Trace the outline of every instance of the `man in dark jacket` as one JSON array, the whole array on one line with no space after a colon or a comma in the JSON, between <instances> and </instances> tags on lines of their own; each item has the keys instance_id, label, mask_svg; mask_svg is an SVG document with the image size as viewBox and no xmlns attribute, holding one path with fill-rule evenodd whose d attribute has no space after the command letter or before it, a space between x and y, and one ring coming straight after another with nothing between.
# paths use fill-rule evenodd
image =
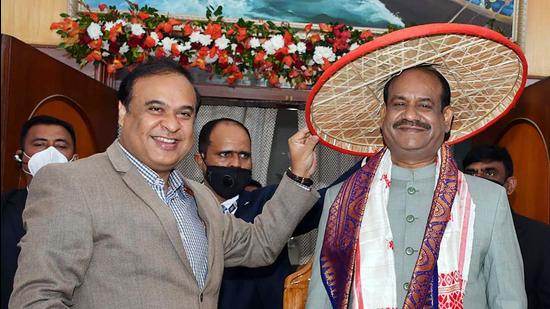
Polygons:
<instances>
[{"instance_id":1,"label":"man in dark jacket","mask_svg":"<svg viewBox=\"0 0 550 309\"><path fill-rule=\"evenodd\" d=\"M273 185L264 187L250 192L244 188L251 183L252 160L251 155L251 139L247 128L241 123L232 119L220 118L209 122L203 126L199 135L199 152L195 155L195 159L204 176L205 184L214 192L220 203L220 211L234 216L248 222L253 222L256 216L262 213L264 204L271 198L278 186ZM280 309L283 305L283 291L285 278L294 271L289 259L288 248L285 247L274 263L269 266L257 268L235 267L225 269L223 277L218 305L220 309L251 308L266 308ZM310 211L295 229L293 236L301 235L317 228L322 209L324 189L319 191L321 199ZM359 163L349 171L343 174L337 182L344 179L360 167ZM308 188L313 183L305 178L301 183Z\"/></svg>"},{"instance_id":2,"label":"man in dark jacket","mask_svg":"<svg viewBox=\"0 0 550 309\"><path fill-rule=\"evenodd\" d=\"M550 308L550 226L520 215L512 211L512 215L517 236L523 259L525 284L528 300L528 309L535 309ZM465 173L487 179L505 187L507 194L510 195L514 192L517 184L517 180L513 175L513 162L510 155L506 149L495 145L483 145L475 148L468 153L463 161L464 171Z\"/></svg>"},{"instance_id":3,"label":"man in dark jacket","mask_svg":"<svg viewBox=\"0 0 550 309\"><path fill-rule=\"evenodd\" d=\"M43 166L49 163L65 162L76 158L76 141L74 129L69 123L50 116L36 116L25 122L22 127L20 137L20 148L15 155L15 160L25 174L26 183L28 187L35 173ZM17 267L17 260L21 250L17 245L25 233L22 221L22 215L27 197L27 187L1 194L1 309L7 308L9 299L13 286L13 281Z\"/></svg>"}]
</instances>

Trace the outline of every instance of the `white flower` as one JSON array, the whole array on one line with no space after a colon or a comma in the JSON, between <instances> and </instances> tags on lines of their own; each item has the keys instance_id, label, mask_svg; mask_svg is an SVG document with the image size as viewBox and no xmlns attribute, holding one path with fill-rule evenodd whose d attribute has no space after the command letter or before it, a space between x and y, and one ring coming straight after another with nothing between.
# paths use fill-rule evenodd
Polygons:
<instances>
[{"instance_id":1,"label":"white flower","mask_svg":"<svg viewBox=\"0 0 550 309\"><path fill-rule=\"evenodd\" d=\"M178 24L180 25L174 25L173 28L174 31L182 31L183 27L183 24Z\"/></svg>"},{"instance_id":2,"label":"white flower","mask_svg":"<svg viewBox=\"0 0 550 309\"><path fill-rule=\"evenodd\" d=\"M125 41L121 47L120 46L119 53L122 54L127 53L129 51L129 47Z\"/></svg>"},{"instance_id":3,"label":"white flower","mask_svg":"<svg viewBox=\"0 0 550 309\"><path fill-rule=\"evenodd\" d=\"M323 58L329 60L327 61L331 62L335 61L336 56L333 52L331 47L320 46L316 46L315 49L313 57L313 61L318 64L324 64L324 62Z\"/></svg>"},{"instance_id":4,"label":"white flower","mask_svg":"<svg viewBox=\"0 0 550 309\"><path fill-rule=\"evenodd\" d=\"M351 51L359 47L360 46L356 43L353 43L349 48L350 52Z\"/></svg>"},{"instance_id":5,"label":"white flower","mask_svg":"<svg viewBox=\"0 0 550 309\"><path fill-rule=\"evenodd\" d=\"M111 54L109 52L103 51L102 54L103 57L107 57Z\"/></svg>"},{"instance_id":6,"label":"white flower","mask_svg":"<svg viewBox=\"0 0 550 309\"><path fill-rule=\"evenodd\" d=\"M259 39L254 37L255 38L250 39L250 47L254 49L259 47L260 45L260 41Z\"/></svg>"},{"instance_id":7,"label":"white flower","mask_svg":"<svg viewBox=\"0 0 550 309\"><path fill-rule=\"evenodd\" d=\"M111 29L115 24L114 22L110 21L109 21L105 23L104 26L104 30L106 31L110 31Z\"/></svg>"},{"instance_id":8,"label":"white flower","mask_svg":"<svg viewBox=\"0 0 550 309\"><path fill-rule=\"evenodd\" d=\"M232 43L231 45L231 49L234 53L238 45L234 43Z\"/></svg>"},{"instance_id":9,"label":"white flower","mask_svg":"<svg viewBox=\"0 0 550 309\"><path fill-rule=\"evenodd\" d=\"M211 36L209 35L202 35L202 33L199 39L199 43L200 43L204 46L208 46L212 41Z\"/></svg>"},{"instance_id":10,"label":"white flower","mask_svg":"<svg viewBox=\"0 0 550 309\"><path fill-rule=\"evenodd\" d=\"M305 43L303 42L299 42L297 45L297 50L299 54L303 54L305 53L307 48Z\"/></svg>"},{"instance_id":11,"label":"white flower","mask_svg":"<svg viewBox=\"0 0 550 309\"><path fill-rule=\"evenodd\" d=\"M229 64L233 64L234 60L232 57L228 57L227 61L228 61Z\"/></svg>"},{"instance_id":12,"label":"white flower","mask_svg":"<svg viewBox=\"0 0 550 309\"><path fill-rule=\"evenodd\" d=\"M190 38L189 38L191 43L199 42L199 40L201 33L197 31L195 31L191 33Z\"/></svg>"},{"instance_id":13,"label":"white flower","mask_svg":"<svg viewBox=\"0 0 550 309\"><path fill-rule=\"evenodd\" d=\"M298 32L297 34L296 32L296 37L301 40L305 40L307 38L307 34L304 32Z\"/></svg>"},{"instance_id":14,"label":"white flower","mask_svg":"<svg viewBox=\"0 0 550 309\"><path fill-rule=\"evenodd\" d=\"M165 37L161 42L166 55L170 55L171 54L172 44L178 44L178 41L174 39L169 37Z\"/></svg>"},{"instance_id":15,"label":"white flower","mask_svg":"<svg viewBox=\"0 0 550 309\"><path fill-rule=\"evenodd\" d=\"M140 36L145 33L145 31L141 25L142 24L131 24L131 31L132 35L136 36Z\"/></svg>"},{"instance_id":16,"label":"white flower","mask_svg":"<svg viewBox=\"0 0 550 309\"><path fill-rule=\"evenodd\" d=\"M215 40L215 46L217 46L220 50L224 50L225 49L229 46L230 40L225 37L225 35L223 35L223 36Z\"/></svg>"},{"instance_id":17,"label":"white flower","mask_svg":"<svg viewBox=\"0 0 550 309\"><path fill-rule=\"evenodd\" d=\"M265 41L262 45L263 49L265 50L267 55L271 55L275 54L278 49L284 47L284 38L280 35L275 35L270 39Z\"/></svg>"},{"instance_id":18,"label":"white flower","mask_svg":"<svg viewBox=\"0 0 550 309\"><path fill-rule=\"evenodd\" d=\"M142 53L144 51L142 47L138 45L135 49L138 53Z\"/></svg>"},{"instance_id":19,"label":"white flower","mask_svg":"<svg viewBox=\"0 0 550 309\"><path fill-rule=\"evenodd\" d=\"M282 35L275 35L270 39L271 41L271 43L276 50L285 46L285 44L284 39Z\"/></svg>"},{"instance_id":20,"label":"white flower","mask_svg":"<svg viewBox=\"0 0 550 309\"><path fill-rule=\"evenodd\" d=\"M157 33L155 32L151 32L150 35L150 37L154 39L155 45L158 45L159 43L159 38Z\"/></svg>"},{"instance_id":21,"label":"white flower","mask_svg":"<svg viewBox=\"0 0 550 309\"><path fill-rule=\"evenodd\" d=\"M206 63L210 64L216 62L218 59L218 55L213 56L215 57L211 57L209 56L205 57Z\"/></svg>"},{"instance_id":22,"label":"white flower","mask_svg":"<svg viewBox=\"0 0 550 309\"><path fill-rule=\"evenodd\" d=\"M289 53L295 53L297 50L297 46L294 44L290 44L289 46L288 44Z\"/></svg>"},{"instance_id":23,"label":"white flower","mask_svg":"<svg viewBox=\"0 0 550 309\"><path fill-rule=\"evenodd\" d=\"M204 46L208 46L212 41L211 36L209 35L204 35L197 31L194 31L190 36L190 42L193 43L198 42Z\"/></svg>"},{"instance_id":24,"label":"white flower","mask_svg":"<svg viewBox=\"0 0 550 309\"><path fill-rule=\"evenodd\" d=\"M123 27L127 25L125 24L127 24L125 20L121 19L119 19L115 21L115 24L119 24L120 23Z\"/></svg>"},{"instance_id":25,"label":"white flower","mask_svg":"<svg viewBox=\"0 0 550 309\"><path fill-rule=\"evenodd\" d=\"M109 40L106 40L102 41L102 49L108 51L110 46Z\"/></svg>"},{"instance_id":26,"label":"white flower","mask_svg":"<svg viewBox=\"0 0 550 309\"><path fill-rule=\"evenodd\" d=\"M191 49L191 44L190 42L186 42L184 45L180 44L178 45L178 49L180 52L184 52Z\"/></svg>"},{"instance_id":27,"label":"white flower","mask_svg":"<svg viewBox=\"0 0 550 309\"><path fill-rule=\"evenodd\" d=\"M103 34L101 31L101 26L98 24L94 22L93 22L88 26L87 31L87 32L89 36L92 40L96 40L100 38Z\"/></svg>"}]
</instances>

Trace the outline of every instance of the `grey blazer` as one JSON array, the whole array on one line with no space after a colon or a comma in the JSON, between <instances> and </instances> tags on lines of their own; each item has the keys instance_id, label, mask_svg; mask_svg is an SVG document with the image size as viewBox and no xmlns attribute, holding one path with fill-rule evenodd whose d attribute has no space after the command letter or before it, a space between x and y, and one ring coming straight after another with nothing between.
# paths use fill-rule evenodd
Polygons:
<instances>
[{"instance_id":1,"label":"grey blazer","mask_svg":"<svg viewBox=\"0 0 550 309\"><path fill-rule=\"evenodd\" d=\"M480 308L523 309L527 308L527 303L523 280L523 266L519 247L506 194L502 187L483 179L466 175L466 179L473 200L476 205L473 248L470 266L469 277L464 296L464 308ZM332 308L328 295L321 279L319 258L324 236L329 209L337 195L342 184L338 184L327 191L323 212L319 226L319 230L314 257L311 281L309 287L306 309L313 309Z\"/></svg>"},{"instance_id":2,"label":"grey blazer","mask_svg":"<svg viewBox=\"0 0 550 309\"><path fill-rule=\"evenodd\" d=\"M262 214L251 224L221 213L213 193L201 184L185 178L185 183L194 192L199 214L206 227L208 240L208 275L204 290L199 289L183 246L175 219L169 207L162 202L133 165L129 162L115 142L106 152L65 165L50 165L42 169L33 180L23 217L27 232L20 244L22 249L9 308L63 308L71 306L75 308L216 308L224 266L244 265L254 267L269 265L277 257L297 224L319 197L316 193L306 191L287 178L283 179L277 191Z\"/></svg>"}]
</instances>

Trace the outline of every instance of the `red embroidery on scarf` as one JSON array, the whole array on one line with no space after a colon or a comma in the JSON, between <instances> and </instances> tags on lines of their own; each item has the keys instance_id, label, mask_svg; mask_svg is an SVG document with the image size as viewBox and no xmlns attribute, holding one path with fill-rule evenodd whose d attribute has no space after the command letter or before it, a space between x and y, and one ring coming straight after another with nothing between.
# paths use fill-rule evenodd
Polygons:
<instances>
[{"instance_id":1,"label":"red embroidery on scarf","mask_svg":"<svg viewBox=\"0 0 550 309\"><path fill-rule=\"evenodd\" d=\"M387 188L389 188L391 184L391 180L389 180L387 174L385 174L382 176L382 180L385 181L386 187Z\"/></svg>"},{"instance_id":2,"label":"red embroidery on scarf","mask_svg":"<svg viewBox=\"0 0 550 309\"><path fill-rule=\"evenodd\" d=\"M438 278L439 284L439 291L438 300L440 309L463 309L463 299L464 295L461 290L462 282L461 277L458 271L452 271L454 272L443 274L439 274Z\"/></svg>"},{"instance_id":3,"label":"red embroidery on scarf","mask_svg":"<svg viewBox=\"0 0 550 309\"><path fill-rule=\"evenodd\" d=\"M394 244L393 240L390 240L388 243L388 245L389 249L394 250Z\"/></svg>"}]
</instances>

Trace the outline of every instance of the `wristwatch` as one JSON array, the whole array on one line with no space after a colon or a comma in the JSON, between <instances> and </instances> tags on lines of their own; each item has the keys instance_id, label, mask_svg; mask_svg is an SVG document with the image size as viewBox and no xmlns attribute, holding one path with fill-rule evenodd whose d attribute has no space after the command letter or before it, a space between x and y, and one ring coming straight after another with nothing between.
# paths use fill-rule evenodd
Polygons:
<instances>
[{"instance_id":1,"label":"wristwatch","mask_svg":"<svg viewBox=\"0 0 550 309\"><path fill-rule=\"evenodd\" d=\"M291 179L294 181L295 181L302 185L309 187L313 185L313 180L309 178L306 178L295 175L291 170L290 166L286 171L286 175Z\"/></svg>"}]
</instances>

